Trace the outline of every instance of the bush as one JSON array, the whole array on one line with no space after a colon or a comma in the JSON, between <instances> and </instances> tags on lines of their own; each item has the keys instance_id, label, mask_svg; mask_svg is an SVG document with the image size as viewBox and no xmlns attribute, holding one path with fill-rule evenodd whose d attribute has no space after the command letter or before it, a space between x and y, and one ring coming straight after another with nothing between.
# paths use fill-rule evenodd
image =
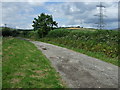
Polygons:
<instances>
[{"instance_id":1,"label":"bush","mask_svg":"<svg viewBox=\"0 0 120 90\"><path fill-rule=\"evenodd\" d=\"M7 28L2 28L2 35L3 37L8 36L12 36L12 32L11 29L6 27Z\"/></svg>"},{"instance_id":2,"label":"bush","mask_svg":"<svg viewBox=\"0 0 120 90\"><path fill-rule=\"evenodd\" d=\"M2 28L2 36L4 37L11 36L15 37L15 36L19 35L19 31L17 31L17 30L6 27L4 28Z\"/></svg>"},{"instance_id":3,"label":"bush","mask_svg":"<svg viewBox=\"0 0 120 90\"><path fill-rule=\"evenodd\" d=\"M14 29L11 33L13 34L11 36L15 37L19 35L20 34L19 31L15 30Z\"/></svg>"},{"instance_id":4,"label":"bush","mask_svg":"<svg viewBox=\"0 0 120 90\"><path fill-rule=\"evenodd\" d=\"M55 30L50 31L47 36L48 37L56 38L63 37L67 36L70 32L70 30L59 29L55 29Z\"/></svg>"}]
</instances>

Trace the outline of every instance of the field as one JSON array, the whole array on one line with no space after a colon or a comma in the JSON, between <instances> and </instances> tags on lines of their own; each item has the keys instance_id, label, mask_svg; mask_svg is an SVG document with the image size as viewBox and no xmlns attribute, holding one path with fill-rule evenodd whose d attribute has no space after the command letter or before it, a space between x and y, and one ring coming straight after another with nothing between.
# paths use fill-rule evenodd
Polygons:
<instances>
[{"instance_id":1,"label":"field","mask_svg":"<svg viewBox=\"0 0 120 90\"><path fill-rule=\"evenodd\" d=\"M31 43L27 41L22 40L11 37L7 37L3 38L3 50L2 71L3 71L2 74L2 87L5 88L61 88L65 87L65 86L62 81L59 75L51 65L51 64L47 58Z\"/></svg>"},{"instance_id":2,"label":"field","mask_svg":"<svg viewBox=\"0 0 120 90\"><path fill-rule=\"evenodd\" d=\"M107 62L110 63L117 65L118 65L118 33L117 31L107 30L97 30L89 29L83 30L85 29L80 30L72 29L74 30L62 29L55 29L57 30L50 31L48 35L45 38L37 39L41 41L50 43L64 47L74 50L78 52L80 52L88 55L102 60Z\"/></svg>"},{"instance_id":3,"label":"field","mask_svg":"<svg viewBox=\"0 0 120 90\"><path fill-rule=\"evenodd\" d=\"M94 31L97 29L93 29L85 28L67 28L65 29L72 30L85 30L83 31L87 30Z\"/></svg>"},{"instance_id":4,"label":"field","mask_svg":"<svg viewBox=\"0 0 120 90\"><path fill-rule=\"evenodd\" d=\"M65 28L67 29L71 29L75 30L78 29L82 29L80 28Z\"/></svg>"}]
</instances>

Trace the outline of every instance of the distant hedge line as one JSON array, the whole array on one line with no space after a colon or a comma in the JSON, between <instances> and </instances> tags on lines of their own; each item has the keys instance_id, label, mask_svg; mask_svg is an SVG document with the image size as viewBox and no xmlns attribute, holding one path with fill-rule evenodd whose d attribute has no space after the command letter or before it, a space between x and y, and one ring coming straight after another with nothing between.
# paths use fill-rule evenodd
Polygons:
<instances>
[{"instance_id":1,"label":"distant hedge line","mask_svg":"<svg viewBox=\"0 0 120 90\"><path fill-rule=\"evenodd\" d=\"M14 29L8 28L9 27L5 27L3 28L2 29L2 35L3 37L12 36L14 37L19 35L20 32Z\"/></svg>"}]
</instances>

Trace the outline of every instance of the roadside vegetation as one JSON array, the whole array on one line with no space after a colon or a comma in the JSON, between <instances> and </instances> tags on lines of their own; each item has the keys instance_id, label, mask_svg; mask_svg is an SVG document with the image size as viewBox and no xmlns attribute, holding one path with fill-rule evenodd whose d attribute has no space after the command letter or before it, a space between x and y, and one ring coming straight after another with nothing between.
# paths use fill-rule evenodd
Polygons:
<instances>
[{"instance_id":1,"label":"roadside vegetation","mask_svg":"<svg viewBox=\"0 0 120 90\"><path fill-rule=\"evenodd\" d=\"M75 51L94 57L115 65L120 66L119 62L118 61L119 55L118 48L119 44L119 39L118 35L119 35L118 31L108 30L89 29L81 27L77 27L77 30L75 27L59 28L58 28L57 24L58 24L55 20L54 22L52 15L49 15L42 13L37 17L39 18L34 18L33 25L32 25L34 29L32 30L20 30L14 29L7 27L2 27L2 31L0 28L0 33L2 33L3 38L3 42L1 38L1 40L3 47L1 47L1 48L3 52L0 52L0 56L2 57L2 83L3 81L2 86L4 88L62 88L66 87L64 83L62 81L60 76L59 75L51 65L51 64L47 58L31 43L27 41L18 39L14 37L19 37L28 38L34 40L36 40L49 43L63 47L74 50Z\"/></svg>"},{"instance_id":2,"label":"roadside vegetation","mask_svg":"<svg viewBox=\"0 0 120 90\"><path fill-rule=\"evenodd\" d=\"M2 31L2 35L4 37L11 36L15 37L19 35L19 31L18 30L7 27L2 27L2 30L1 29L0 32Z\"/></svg>"},{"instance_id":3,"label":"roadside vegetation","mask_svg":"<svg viewBox=\"0 0 120 90\"><path fill-rule=\"evenodd\" d=\"M118 31L106 30L76 30L59 29L55 29L57 30L50 31L48 35L44 38L39 39L41 40L41 41L50 43L61 46L71 49L75 50L75 51L83 53L88 55L102 60L113 64L118 65Z\"/></svg>"},{"instance_id":4,"label":"roadside vegetation","mask_svg":"<svg viewBox=\"0 0 120 90\"><path fill-rule=\"evenodd\" d=\"M5 36L17 36L27 38L34 40L42 41L45 42L57 45L68 48L73 50L87 55L90 56L100 59L109 63L111 63L115 65L120 66L119 62L118 61L119 52L118 54L119 38L119 32L116 30L102 30L94 29L80 28L74 29L76 28L59 28L47 31L47 34L40 36L43 34L38 33L39 31L39 29L34 31L35 30L26 30L14 31L14 29L11 29L7 28L7 30L3 30L2 32L9 30L12 32L16 32L18 33L10 34L12 35L5 33Z\"/></svg>"},{"instance_id":5,"label":"roadside vegetation","mask_svg":"<svg viewBox=\"0 0 120 90\"><path fill-rule=\"evenodd\" d=\"M118 31L109 30L105 30L89 29L85 29L83 28L75 30L77 29L68 29L62 28L60 29L55 29L50 31L45 37L41 38L40 38L36 35L38 34L33 31L28 32L28 35L26 35L26 38L30 38L34 40L37 40L53 44L64 47L71 49L78 52L83 53L90 56L100 59L109 63L111 63L115 65L120 66L118 62Z\"/></svg>"},{"instance_id":6,"label":"roadside vegetation","mask_svg":"<svg viewBox=\"0 0 120 90\"><path fill-rule=\"evenodd\" d=\"M51 65L51 64L47 58L31 43L27 41L18 39L11 37L4 37L3 40L3 45L2 50L3 48L2 63L2 88L61 88L65 87L65 86L62 81L59 75Z\"/></svg>"},{"instance_id":7,"label":"roadside vegetation","mask_svg":"<svg viewBox=\"0 0 120 90\"><path fill-rule=\"evenodd\" d=\"M2 37L0 35L0 72L2 72ZM0 73L0 89L2 89L2 73Z\"/></svg>"}]
</instances>

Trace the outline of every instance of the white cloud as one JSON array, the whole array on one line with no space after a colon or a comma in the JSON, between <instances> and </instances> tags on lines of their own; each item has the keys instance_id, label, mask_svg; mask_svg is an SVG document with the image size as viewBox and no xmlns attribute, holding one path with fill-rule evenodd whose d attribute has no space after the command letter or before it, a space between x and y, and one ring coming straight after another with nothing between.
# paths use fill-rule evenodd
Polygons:
<instances>
[{"instance_id":1,"label":"white cloud","mask_svg":"<svg viewBox=\"0 0 120 90\"><path fill-rule=\"evenodd\" d=\"M26 3L11 3L13 2L9 3L5 2L7 3L3 3L2 6L2 23L0 24L5 23L9 26L12 27L17 27L15 26L23 28L25 28L23 27L28 28L25 26L29 26L26 24L30 23L28 24L32 23L32 22L31 18L35 18L32 16L33 8L31 6Z\"/></svg>"},{"instance_id":2,"label":"white cloud","mask_svg":"<svg viewBox=\"0 0 120 90\"><path fill-rule=\"evenodd\" d=\"M5 24L0 24L0 27L3 27L4 25Z\"/></svg>"},{"instance_id":3,"label":"white cloud","mask_svg":"<svg viewBox=\"0 0 120 90\"><path fill-rule=\"evenodd\" d=\"M20 2L18 3L23 2L25 2L26 4L26 2L31 5L35 6L39 6L44 5L45 1L46 2L50 0L3 0L0 2Z\"/></svg>"},{"instance_id":4,"label":"white cloud","mask_svg":"<svg viewBox=\"0 0 120 90\"><path fill-rule=\"evenodd\" d=\"M27 0L28 3L32 5L36 6L45 5L43 4L49 0Z\"/></svg>"},{"instance_id":5,"label":"white cloud","mask_svg":"<svg viewBox=\"0 0 120 90\"><path fill-rule=\"evenodd\" d=\"M59 25L61 26L64 25L79 25L83 26L84 25L86 27L91 27L95 26L94 23L96 23L98 21L98 17L93 16L98 13L98 10L96 9L96 5L100 4L97 2L92 2L94 3L88 2L76 2L78 3L72 2L74 3L70 2L72 3L68 2L70 3L66 2L68 3L62 3L58 5L59 4L55 5L55 4L47 6L46 7L52 14L55 18L61 18L65 19L65 21L61 21ZM110 26L110 23L117 23L118 16L117 18L118 13L117 11L118 7L117 4L119 3L113 2L104 2L106 3L102 3L106 6L106 12L104 12L107 17L106 16L105 20L108 26ZM115 25L112 25L112 27L116 27L117 29L117 25L113 24ZM81 21L85 21L82 23L81 25Z\"/></svg>"},{"instance_id":6,"label":"white cloud","mask_svg":"<svg viewBox=\"0 0 120 90\"><path fill-rule=\"evenodd\" d=\"M2 3L0 3L0 24L2 24Z\"/></svg>"},{"instance_id":7,"label":"white cloud","mask_svg":"<svg viewBox=\"0 0 120 90\"><path fill-rule=\"evenodd\" d=\"M71 26L78 25L86 27L93 27L95 22L97 22L97 17L93 16L98 12L96 8L96 5L100 3L96 2L76 2L78 3L74 2L58 3L53 3L47 5L43 3L49 0L41 0L44 2L35 2L32 0L28 0L28 2L24 3L23 2L15 3L3 3L2 8L2 14L3 23L7 23L9 25L14 26L12 27L27 28L32 28L32 26L31 26L33 18L37 17L38 16L35 12L33 7L42 7L50 12L46 14L52 14L55 21L56 20L59 24L59 26ZM117 10L118 8L117 3L113 2L104 2L106 3L102 3L106 6L106 11L105 13L107 16L105 20L107 21L107 25L109 26L111 25L113 27L117 27L116 22L118 13ZM0 22L1 25L2 23L2 22ZM38 12L40 10L39 8Z\"/></svg>"},{"instance_id":8,"label":"white cloud","mask_svg":"<svg viewBox=\"0 0 120 90\"><path fill-rule=\"evenodd\" d=\"M81 0L49 0L49 2L101 2L99 1L104 2L119 2L119 0L83 0L85 1ZM38 2L43 2L47 0L2 0L0 1L3 2L26 2L27 1L27 2L31 1Z\"/></svg>"},{"instance_id":9,"label":"white cloud","mask_svg":"<svg viewBox=\"0 0 120 90\"><path fill-rule=\"evenodd\" d=\"M45 2L49 0L1 0L1 2L34 2L32 3L37 2Z\"/></svg>"}]
</instances>

